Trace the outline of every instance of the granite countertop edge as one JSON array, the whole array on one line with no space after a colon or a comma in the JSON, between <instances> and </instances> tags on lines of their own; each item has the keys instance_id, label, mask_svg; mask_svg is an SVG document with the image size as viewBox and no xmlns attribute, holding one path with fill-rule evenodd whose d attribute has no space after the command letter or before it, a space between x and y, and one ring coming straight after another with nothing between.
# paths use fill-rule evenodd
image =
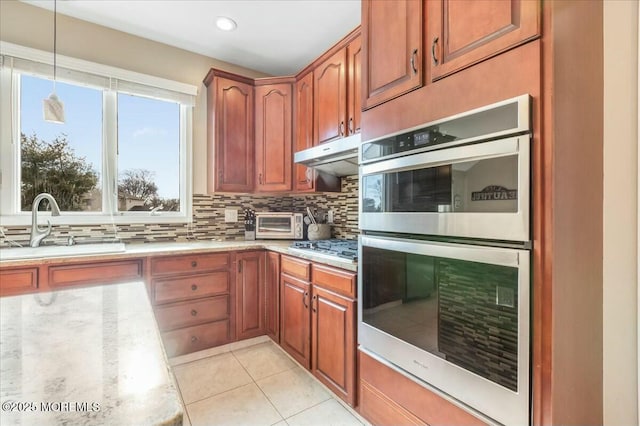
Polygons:
<instances>
[{"instance_id":1,"label":"granite countertop edge","mask_svg":"<svg viewBox=\"0 0 640 426\"><path fill-rule=\"evenodd\" d=\"M20 267L37 266L49 264L74 263L81 261L95 261L114 260L159 255L159 256L229 251L268 250L283 254L301 258L354 272L358 271L356 262L329 259L309 253L292 252L288 249L293 242L288 240L224 241L199 241L144 243L125 243L125 251L121 252L98 253L86 255L51 256L35 258L13 259L2 259L2 249L0 249L0 267Z\"/></svg>"}]
</instances>

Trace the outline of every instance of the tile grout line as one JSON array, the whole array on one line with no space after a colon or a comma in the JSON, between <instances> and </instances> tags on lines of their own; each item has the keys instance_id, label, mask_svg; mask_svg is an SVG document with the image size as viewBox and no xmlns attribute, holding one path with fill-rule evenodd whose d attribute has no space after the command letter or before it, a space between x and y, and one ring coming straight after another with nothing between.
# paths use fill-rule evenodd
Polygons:
<instances>
[{"instance_id":1,"label":"tile grout line","mask_svg":"<svg viewBox=\"0 0 640 426\"><path fill-rule=\"evenodd\" d=\"M260 391L264 396L269 403L280 417L282 419L279 421L284 421L288 424L285 419L285 418L270 399L265 393L261 387L258 384L255 379L244 366L237 357L234 352L235 351L231 351L232 354L236 360L241 366L245 371L251 379L253 383ZM279 422L274 423L275 424Z\"/></svg>"}]
</instances>

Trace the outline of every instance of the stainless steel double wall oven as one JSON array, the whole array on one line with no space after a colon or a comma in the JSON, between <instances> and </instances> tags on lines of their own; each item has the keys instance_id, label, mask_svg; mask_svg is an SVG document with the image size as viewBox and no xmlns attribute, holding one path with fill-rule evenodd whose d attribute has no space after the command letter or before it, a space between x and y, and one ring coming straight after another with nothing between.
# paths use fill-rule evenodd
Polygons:
<instances>
[{"instance_id":1,"label":"stainless steel double wall oven","mask_svg":"<svg viewBox=\"0 0 640 426\"><path fill-rule=\"evenodd\" d=\"M360 228L362 232L359 242L359 341L361 348L383 359L403 372L416 377L433 389L461 403L464 407L502 424L528 425L530 412L530 147L531 141L530 96L524 95L364 143L360 147Z\"/></svg>"}]
</instances>

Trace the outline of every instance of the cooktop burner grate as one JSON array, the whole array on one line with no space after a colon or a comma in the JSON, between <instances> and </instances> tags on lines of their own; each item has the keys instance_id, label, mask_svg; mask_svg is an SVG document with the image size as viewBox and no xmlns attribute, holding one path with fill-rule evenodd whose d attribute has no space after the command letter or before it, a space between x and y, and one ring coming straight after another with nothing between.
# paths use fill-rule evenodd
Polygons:
<instances>
[{"instance_id":1,"label":"cooktop burner grate","mask_svg":"<svg viewBox=\"0 0 640 426\"><path fill-rule=\"evenodd\" d=\"M329 239L327 240L301 241L296 241L290 246L292 248L315 253L320 253L325 255L338 257L354 261L357 260L358 254L358 244L356 240L334 239Z\"/></svg>"}]
</instances>

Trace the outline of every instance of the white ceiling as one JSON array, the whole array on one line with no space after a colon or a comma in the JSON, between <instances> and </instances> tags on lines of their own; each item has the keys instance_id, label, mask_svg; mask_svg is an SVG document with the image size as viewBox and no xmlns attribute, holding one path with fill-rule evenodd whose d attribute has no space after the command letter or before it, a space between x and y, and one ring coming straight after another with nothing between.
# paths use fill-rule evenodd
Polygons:
<instances>
[{"instance_id":1,"label":"white ceiling","mask_svg":"<svg viewBox=\"0 0 640 426\"><path fill-rule=\"evenodd\" d=\"M360 0L127 0L58 0L57 12L125 32L273 75L290 75L296 73L343 37L360 23ZM237 22L238 28L231 32L219 31L214 24L217 16L229 16ZM53 0L22 0L26 3L53 10Z\"/></svg>"}]
</instances>

